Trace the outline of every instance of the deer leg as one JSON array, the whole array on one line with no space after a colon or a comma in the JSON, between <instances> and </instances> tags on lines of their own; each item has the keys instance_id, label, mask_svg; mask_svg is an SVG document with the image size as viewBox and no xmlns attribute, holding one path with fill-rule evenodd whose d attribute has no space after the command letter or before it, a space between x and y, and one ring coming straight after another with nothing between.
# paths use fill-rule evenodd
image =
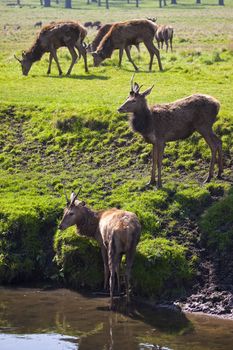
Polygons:
<instances>
[{"instance_id":1,"label":"deer leg","mask_svg":"<svg viewBox=\"0 0 233 350\"><path fill-rule=\"evenodd\" d=\"M166 47L166 52L168 52L168 40L165 41Z\"/></svg>"},{"instance_id":2,"label":"deer leg","mask_svg":"<svg viewBox=\"0 0 233 350\"><path fill-rule=\"evenodd\" d=\"M153 58L154 55L156 55L160 71L163 71L162 65L161 63L160 54L159 50L155 47L152 41L149 41L144 43L147 49L151 56L151 58L149 66L149 70L153 69L152 68ZM152 55L153 53L153 57Z\"/></svg>"},{"instance_id":3,"label":"deer leg","mask_svg":"<svg viewBox=\"0 0 233 350\"><path fill-rule=\"evenodd\" d=\"M119 65L118 63L119 67L121 67L123 54L124 49L122 48L120 48L119 51Z\"/></svg>"},{"instance_id":4,"label":"deer leg","mask_svg":"<svg viewBox=\"0 0 233 350\"><path fill-rule=\"evenodd\" d=\"M152 153L152 165L151 178L149 183L150 185L154 185L156 183L155 176L156 167L157 159L157 153L156 146L157 145L153 144Z\"/></svg>"},{"instance_id":5,"label":"deer leg","mask_svg":"<svg viewBox=\"0 0 233 350\"><path fill-rule=\"evenodd\" d=\"M221 176L223 172L223 163L222 148L222 144L221 140L217 137L215 133L213 132L212 136L213 140L217 145L218 164L218 172L217 176L220 180L221 178Z\"/></svg>"},{"instance_id":6,"label":"deer leg","mask_svg":"<svg viewBox=\"0 0 233 350\"><path fill-rule=\"evenodd\" d=\"M208 183L212 179L214 171L214 167L216 160L216 156L218 148L218 145L215 138L217 136L213 133L212 129L208 134L205 133L204 135L202 132L202 135L209 146L211 151L211 160L209 169L209 173L207 178L204 182L204 183Z\"/></svg>"},{"instance_id":7,"label":"deer leg","mask_svg":"<svg viewBox=\"0 0 233 350\"><path fill-rule=\"evenodd\" d=\"M172 42L172 38L170 38L170 45L171 53L173 51Z\"/></svg>"},{"instance_id":8,"label":"deer leg","mask_svg":"<svg viewBox=\"0 0 233 350\"><path fill-rule=\"evenodd\" d=\"M157 148L156 146L157 154L157 163L158 175L157 188L161 188L162 186L161 173L162 165L162 161L164 152L164 148L165 146L164 142L157 142Z\"/></svg>"},{"instance_id":9,"label":"deer leg","mask_svg":"<svg viewBox=\"0 0 233 350\"><path fill-rule=\"evenodd\" d=\"M138 68L133 61L131 57L130 50L128 46L126 47L125 48L125 49L128 59L132 64L134 67L135 71L138 71Z\"/></svg>"},{"instance_id":10,"label":"deer leg","mask_svg":"<svg viewBox=\"0 0 233 350\"><path fill-rule=\"evenodd\" d=\"M78 50L79 54L81 54L84 60L85 71L86 73L88 72L87 59L86 50L83 46L82 43L79 45L75 45L75 46Z\"/></svg>"},{"instance_id":11,"label":"deer leg","mask_svg":"<svg viewBox=\"0 0 233 350\"><path fill-rule=\"evenodd\" d=\"M47 74L50 74L51 72L51 67L53 56L51 52L50 51L49 58L49 64L47 72Z\"/></svg>"},{"instance_id":12,"label":"deer leg","mask_svg":"<svg viewBox=\"0 0 233 350\"><path fill-rule=\"evenodd\" d=\"M116 256L115 246L113 237L111 237L110 240L108 247L108 262L110 274L109 284L110 288L110 309L112 309L113 305L113 295L115 284L115 275L117 272L117 268L118 256Z\"/></svg>"},{"instance_id":13,"label":"deer leg","mask_svg":"<svg viewBox=\"0 0 233 350\"><path fill-rule=\"evenodd\" d=\"M104 264L104 288L106 291L110 272L109 273L108 257L107 251L105 247L103 245L101 248L101 252Z\"/></svg>"},{"instance_id":14,"label":"deer leg","mask_svg":"<svg viewBox=\"0 0 233 350\"><path fill-rule=\"evenodd\" d=\"M136 250L136 243L137 245L136 241L135 243L127 253L126 251L126 268L125 275L126 293L127 303L129 303L130 299L130 292L129 294L130 286L130 279L131 271L135 254Z\"/></svg>"},{"instance_id":15,"label":"deer leg","mask_svg":"<svg viewBox=\"0 0 233 350\"><path fill-rule=\"evenodd\" d=\"M117 280L118 292L120 295L120 288L121 290L120 285L120 268L122 256L122 254L119 254L119 258L116 265L116 270Z\"/></svg>"},{"instance_id":16,"label":"deer leg","mask_svg":"<svg viewBox=\"0 0 233 350\"><path fill-rule=\"evenodd\" d=\"M66 74L67 76L70 75L71 72L74 65L76 61L78 56L77 55L76 51L75 51L74 47L70 47L72 46L68 47L68 49L71 55L72 59L71 65L70 66Z\"/></svg>"},{"instance_id":17,"label":"deer leg","mask_svg":"<svg viewBox=\"0 0 233 350\"><path fill-rule=\"evenodd\" d=\"M51 52L55 61L56 62L59 73L59 75L62 75L62 71L59 63L56 51L57 50L53 47L52 46Z\"/></svg>"}]
</instances>

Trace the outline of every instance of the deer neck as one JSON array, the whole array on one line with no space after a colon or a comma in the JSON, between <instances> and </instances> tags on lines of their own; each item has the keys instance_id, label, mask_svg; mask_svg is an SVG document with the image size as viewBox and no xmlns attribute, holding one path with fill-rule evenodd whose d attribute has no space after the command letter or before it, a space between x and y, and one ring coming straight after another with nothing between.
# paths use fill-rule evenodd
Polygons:
<instances>
[{"instance_id":1,"label":"deer neck","mask_svg":"<svg viewBox=\"0 0 233 350\"><path fill-rule=\"evenodd\" d=\"M130 121L132 127L135 132L139 132L146 140L148 135L152 131L151 112L148 106L149 105L144 105L135 112L132 115Z\"/></svg>"},{"instance_id":2,"label":"deer neck","mask_svg":"<svg viewBox=\"0 0 233 350\"><path fill-rule=\"evenodd\" d=\"M98 229L99 217L98 212L96 212L92 210L87 207L85 207L83 208L84 212L81 219L76 223L77 230L79 234L85 236L96 239L96 237Z\"/></svg>"},{"instance_id":3,"label":"deer neck","mask_svg":"<svg viewBox=\"0 0 233 350\"><path fill-rule=\"evenodd\" d=\"M30 60L33 62L39 61L44 53L44 51L41 45L40 40L41 39L37 39L36 41L31 48L27 53L29 56L30 54Z\"/></svg>"}]
</instances>

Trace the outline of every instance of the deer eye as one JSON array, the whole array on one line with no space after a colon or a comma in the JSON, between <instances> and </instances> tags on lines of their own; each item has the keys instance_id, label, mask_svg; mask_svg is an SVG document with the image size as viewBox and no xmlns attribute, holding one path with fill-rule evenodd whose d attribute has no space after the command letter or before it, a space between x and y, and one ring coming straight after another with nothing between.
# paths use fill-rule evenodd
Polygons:
<instances>
[{"instance_id":1,"label":"deer eye","mask_svg":"<svg viewBox=\"0 0 233 350\"><path fill-rule=\"evenodd\" d=\"M72 212L70 212L69 215L72 216L75 214Z\"/></svg>"}]
</instances>

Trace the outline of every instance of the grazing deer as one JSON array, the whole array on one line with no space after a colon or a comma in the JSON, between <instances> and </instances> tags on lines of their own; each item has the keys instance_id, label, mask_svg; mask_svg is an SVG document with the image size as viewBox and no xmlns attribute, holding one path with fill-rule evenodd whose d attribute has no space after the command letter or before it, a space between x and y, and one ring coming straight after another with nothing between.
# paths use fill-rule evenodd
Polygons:
<instances>
[{"instance_id":1,"label":"grazing deer","mask_svg":"<svg viewBox=\"0 0 233 350\"><path fill-rule=\"evenodd\" d=\"M96 21L92 23L92 27L96 27L96 29L99 29L101 26L101 22L100 21Z\"/></svg>"},{"instance_id":2,"label":"grazing deer","mask_svg":"<svg viewBox=\"0 0 233 350\"><path fill-rule=\"evenodd\" d=\"M130 20L132 21L121 22L113 24L111 28L103 38L97 48L95 52L92 53L94 61L94 66L99 66L101 62L107 58L110 58L112 54L115 49L120 49L119 58L119 65L121 65L122 58L123 52L125 49L128 58L134 67L135 70L138 70L138 68L133 61L131 57L129 45L137 45L142 42L144 43L150 55L149 71L150 69L151 71L154 55L156 55L158 62L160 71L162 71L162 67L159 50L154 46L153 41L157 28L156 24L149 20Z\"/></svg>"},{"instance_id":3,"label":"grazing deer","mask_svg":"<svg viewBox=\"0 0 233 350\"><path fill-rule=\"evenodd\" d=\"M109 278L110 292L110 306L112 309L113 303L113 294L115 282L115 274L117 274L118 288L120 284L119 279L119 271L122 255L126 254L126 268L125 273L127 302L129 299L129 283L131 270L136 250L136 247L139 241L141 231L141 227L137 217L134 213L114 208L96 212L87 207L84 202L77 199L78 194L72 193L69 201L66 195L67 205L62 219L58 229L63 230L71 226L76 225L79 234L96 239L100 246L104 264L104 285L105 289Z\"/></svg>"},{"instance_id":4,"label":"grazing deer","mask_svg":"<svg viewBox=\"0 0 233 350\"><path fill-rule=\"evenodd\" d=\"M84 27L89 28L87 27L92 27L93 23L90 21L84 23Z\"/></svg>"},{"instance_id":5,"label":"grazing deer","mask_svg":"<svg viewBox=\"0 0 233 350\"><path fill-rule=\"evenodd\" d=\"M72 61L67 73L68 76L71 72L73 67L78 57L75 48L78 50L79 54L83 56L85 67L85 71L88 72L86 54L83 41L86 36L87 32L83 26L77 22L69 21L65 22L54 22L42 28L36 40L32 46L27 52L23 52L22 59L15 57L20 63L22 67L22 71L24 75L28 75L31 67L34 62L40 60L45 52L50 52L49 61L49 65L48 69L47 74L50 74L53 57L58 67L59 75L62 75L62 71L58 60L57 53L56 54L57 49L63 46L67 47L72 57Z\"/></svg>"},{"instance_id":6,"label":"grazing deer","mask_svg":"<svg viewBox=\"0 0 233 350\"><path fill-rule=\"evenodd\" d=\"M157 32L156 30L155 36L156 42L157 40L158 47L160 50L160 42L161 44L161 48L163 48L163 45L165 41L166 47L166 51L167 53L169 46L169 42L170 44L170 48L172 52L173 48L172 45L174 29L171 26L167 25L158 25Z\"/></svg>"},{"instance_id":7,"label":"grazing deer","mask_svg":"<svg viewBox=\"0 0 233 350\"><path fill-rule=\"evenodd\" d=\"M214 98L210 96L201 94L195 94L168 104L159 104L149 107L145 98L151 93L153 86L140 94L140 86L136 83L133 84L133 76L131 82L131 89L129 97L117 111L123 113L132 112L131 123L133 130L140 133L147 142L153 144L152 159L152 168L150 184L155 184L155 169L157 164L158 178L157 187L162 187L161 174L162 159L166 142L174 141L188 138L192 134L196 131L202 135L209 146L212 154L208 176L205 182L209 182L213 176L215 160L218 153L218 178L220 178L223 171L222 150L222 145L221 141L215 134L212 129L214 123L220 107L219 102Z\"/></svg>"},{"instance_id":8,"label":"grazing deer","mask_svg":"<svg viewBox=\"0 0 233 350\"><path fill-rule=\"evenodd\" d=\"M107 34L113 25L115 23L108 23L106 24L101 26L99 30L98 31L96 36L92 42L92 43L87 46L87 52L89 52L91 53L97 50L97 48L99 45L104 36ZM121 66L122 59L123 53L122 54L120 49L119 54L119 66ZM136 46L138 51L140 51L139 46L139 44L138 44L134 46Z\"/></svg>"},{"instance_id":9,"label":"grazing deer","mask_svg":"<svg viewBox=\"0 0 233 350\"><path fill-rule=\"evenodd\" d=\"M37 21L39 22L35 22L34 26L35 28L38 27L42 27L42 21Z\"/></svg>"}]
</instances>

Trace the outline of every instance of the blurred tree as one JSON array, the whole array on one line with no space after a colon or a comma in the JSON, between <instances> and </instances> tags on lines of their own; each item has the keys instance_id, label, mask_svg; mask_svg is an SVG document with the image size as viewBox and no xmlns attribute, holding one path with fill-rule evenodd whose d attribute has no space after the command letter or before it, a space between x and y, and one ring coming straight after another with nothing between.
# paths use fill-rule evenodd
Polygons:
<instances>
[{"instance_id":1,"label":"blurred tree","mask_svg":"<svg viewBox=\"0 0 233 350\"><path fill-rule=\"evenodd\" d=\"M224 0L219 0L219 5L224 6Z\"/></svg>"},{"instance_id":2,"label":"blurred tree","mask_svg":"<svg viewBox=\"0 0 233 350\"><path fill-rule=\"evenodd\" d=\"M109 0L106 0L106 9L109 9Z\"/></svg>"},{"instance_id":3,"label":"blurred tree","mask_svg":"<svg viewBox=\"0 0 233 350\"><path fill-rule=\"evenodd\" d=\"M196 0L196 4L201 4L201 0Z\"/></svg>"},{"instance_id":4,"label":"blurred tree","mask_svg":"<svg viewBox=\"0 0 233 350\"><path fill-rule=\"evenodd\" d=\"M175 0L171 0L171 4L177 4L177 1Z\"/></svg>"},{"instance_id":5,"label":"blurred tree","mask_svg":"<svg viewBox=\"0 0 233 350\"><path fill-rule=\"evenodd\" d=\"M65 0L65 8L72 8L72 0Z\"/></svg>"},{"instance_id":6,"label":"blurred tree","mask_svg":"<svg viewBox=\"0 0 233 350\"><path fill-rule=\"evenodd\" d=\"M136 7L139 7L139 0L136 0Z\"/></svg>"},{"instance_id":7,"label":"blurred tree","mask_svg":"<svg viewBox=\"0 0 233 350\"><path fill-rule=\"evenodd\" d=\"M51 0L44 0L44 7L50 7L51 5Z\"/></svg>"}]
</instances>

